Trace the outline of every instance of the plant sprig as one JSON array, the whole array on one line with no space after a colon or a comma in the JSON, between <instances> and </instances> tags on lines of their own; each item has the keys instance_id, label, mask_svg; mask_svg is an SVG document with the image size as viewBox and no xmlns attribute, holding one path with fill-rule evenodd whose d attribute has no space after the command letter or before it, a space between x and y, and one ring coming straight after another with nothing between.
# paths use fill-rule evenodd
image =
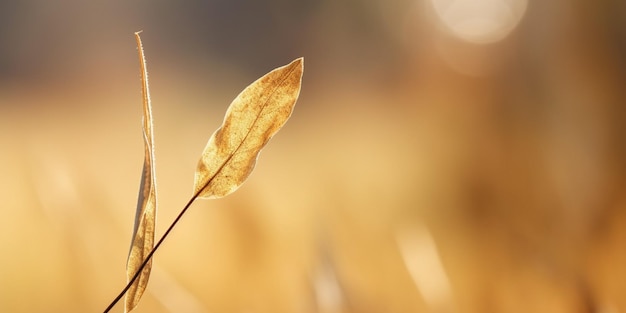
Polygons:
<instances>
[{"instance_id":1,"label":"plant sprig","mask_svg":"<svg viewBox=\"0 0 626 313\"><path fill-rule=\"evenodd\" d=\"M300 92L303 72L303 58L299 58L284 66L276 68L247 86L232 102L226 112L222 125L212 134L202 154L195 172L194 189L193 195L156 244L153 247L157 205L156 198L156 183L154 163L151 104L150 99L146 64L139 32L134 34L137 42L141 71L143 108L144 162L132 241L127 264L127 284L104 311L109 312L126 293L125 312L129 312L136 307L147 286L153 255L195 200L199 198L221 198L233 192L244 183L254 169L259 153L290 117Z\"/></svg>"}]
</instances>

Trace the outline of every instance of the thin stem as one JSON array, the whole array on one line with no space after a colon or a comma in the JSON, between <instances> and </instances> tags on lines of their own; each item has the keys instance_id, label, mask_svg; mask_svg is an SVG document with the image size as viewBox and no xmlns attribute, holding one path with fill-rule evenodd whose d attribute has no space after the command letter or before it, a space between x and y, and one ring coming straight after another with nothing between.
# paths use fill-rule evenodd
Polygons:
<instances>
[{"instance_id":1,"label":"thin stem","mask_svg":"<svg viewBox=\"0 0 626 313\"><path fill-rule=\"evenodd\" d=\"M156 244L147 256L137 271L124 288L114 300L110 304L103 312L106 313L110 311L125 294L139 276L142 271L147 264L151 259L153 255L174 227L182 217L194 201L195 201L202 190L198 190L192 197L178 215Z\"/></svg>"}]
</instances>

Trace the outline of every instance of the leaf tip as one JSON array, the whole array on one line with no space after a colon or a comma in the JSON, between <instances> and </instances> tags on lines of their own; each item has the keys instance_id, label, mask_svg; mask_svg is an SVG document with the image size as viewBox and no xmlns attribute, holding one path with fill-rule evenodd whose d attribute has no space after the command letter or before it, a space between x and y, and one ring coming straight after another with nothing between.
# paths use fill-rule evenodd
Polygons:
<instances>
[{"instance_id":1,"label":"leaf tip","mask_svg":"<svg viewBox=\"0 0 626 313\"><path fill-rule=\"evenodd\" d=\"M301 82L304 70L304 57L299 57L284 67L290 69L291 69L292 73L297 77L298 77L298 84L302 83Z\"/></svg>"},{"instance_id":2,"label":"leaf tip","mask_svg":"<svg viewBox=\"0 0 626 313\"><path fill-rule=\"evenodd\" d=\"M304 65L304 57L300 57L292 61L290 65L295 67L299 67L299 68L302 72Z\"/></svg>"}]
</instances>

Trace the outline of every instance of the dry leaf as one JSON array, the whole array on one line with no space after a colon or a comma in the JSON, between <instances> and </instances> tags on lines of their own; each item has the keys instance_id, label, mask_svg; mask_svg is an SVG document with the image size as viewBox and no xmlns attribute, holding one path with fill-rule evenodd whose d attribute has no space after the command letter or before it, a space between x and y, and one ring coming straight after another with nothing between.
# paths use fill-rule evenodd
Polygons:
<instances>
[{"instance_id":1,"label":"dry leaf","mask_svg":"<svg viewBox=\"0 0 626 313\"><path fill-rule=\"evenodd\" d=\"M153 146L152 117L147 74L145 59L138 31L135 35L138 47L141 69L142 85L143 107L143 131L145 155L134 228L132 243L127 262L127 281L130 281L137 272L143 262L152 249L154 244L156 212L157 203L156 200L156 189ZM152 260L150 260L143 269L141 274L128 290L125 300L125 312L130 312L137 304L146 288L151 269L151 264Z\"/></svg>"},{"instance_id":2,"label":"dry leaf","mask_svg":"<svg viewBox=\"0 0 626 313\"><path fill-rule=\"evenodd\" d=\"M222 125L210 138L204 150L195 174L195 194L202 198L217 198L222 197L236 190L252 172L260 151L277 131L283 126L290 116L300 91L303 68L303 58L299 58L285 66L277 68L257 80L244 89L233 101L227 111Z\"/></svg>"}]
</instances>

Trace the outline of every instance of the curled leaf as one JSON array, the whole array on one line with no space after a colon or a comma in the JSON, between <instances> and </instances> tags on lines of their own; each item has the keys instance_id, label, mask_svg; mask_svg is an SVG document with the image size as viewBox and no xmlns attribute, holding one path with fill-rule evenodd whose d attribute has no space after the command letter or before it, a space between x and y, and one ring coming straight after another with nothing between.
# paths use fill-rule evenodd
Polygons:
<instances>
[{"instance_id":1,"label":"curled leaf","mask_svg":"<svg viewBox=\"0 0 626 313\"><path fill-rule=\"evenodd\" d=\"M152 118L146 64L140 37L138 31L135 35L137 43L141 69L143 108L143 127L144 149L145 154L134 228L131 246L127 262L127 281L130 281L137 272L146 258L153 248L154 242L156 215L157 206L153 143ZM126 294L125 303L125 312L130 312L138 303L146 288L151 269L151 264L152 260L150 260L143 269L139 276L130 287Z\"/></svg>"},{"instance_id":2,"label":"curled leaf","mask_svg":"<svg viewBox=\"0 0 626 313\"><path fill-rule=\"evenodd\" d=\"M283 126L290 116L300 92L303 69L303 58L298 58L287 65L275 69L257 80L244 89L233 101L228 108L222 125L210 138L203 152L195 173L195 183L194 187L195 195L202 198L217 198L225 196L234 191L243 183L253 170L259 153L275 133Z\"/></svg>"}]
</instances>

